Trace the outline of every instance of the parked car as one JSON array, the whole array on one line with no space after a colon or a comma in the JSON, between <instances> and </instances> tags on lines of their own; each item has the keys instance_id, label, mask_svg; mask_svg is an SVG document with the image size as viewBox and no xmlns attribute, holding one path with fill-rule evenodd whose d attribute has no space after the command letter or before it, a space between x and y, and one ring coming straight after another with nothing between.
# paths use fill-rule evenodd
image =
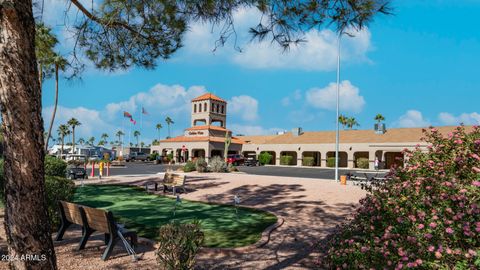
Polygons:
<instances>
[{"instance_id":1,"label":"parked car","mask_svg":"<svg viewBox=\"0 0 480 270\"><path fill-rule=\"evenodd\" d=\"M244 160L244 165L247 166L257 166L259 165L259 161L257 159L255 154L251 155L247 155Z\"/></svg>"},{"instance_id":2,"label":"parked car","mask_svg":"<svg viewBox=\"0 0 480 270\"><path fill-rule=\"evenodd\" d=\"M243 165L245 160L244 159L241 155L237 154L232 154L227 156L227 163L230 164L237 166L238 165Z\"/></svg>"},{"instance_id":3,"label":"parked car","mask_svg":"<svg viewBox=\"0 0 480 270\"><path fill-rule=\"evenodd\" d=\"M144 153L140 152L134 152L128 155L125 155L124 158L127 162L131 161L135 161L137 160L142 161L146 161L148 159L148 155Z\"/></svg>"},{"instance_id":4,"label":"parked car","mask_svg":"<svg viewBox=\"0 0 480 270\"><path fill-rule=\"evenodd\" d=\"M66 176L67 178L72 180L79 179L88 179L87 173L84 167L73 165L69 165L68 164L66 172L67 170Z\"/></svg>"}]
</instances>

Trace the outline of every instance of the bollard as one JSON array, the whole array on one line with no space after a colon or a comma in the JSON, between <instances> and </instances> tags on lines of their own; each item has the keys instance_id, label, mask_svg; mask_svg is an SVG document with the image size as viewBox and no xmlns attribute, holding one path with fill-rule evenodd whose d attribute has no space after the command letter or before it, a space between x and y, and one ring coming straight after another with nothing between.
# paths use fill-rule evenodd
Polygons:
<instances>
[{"instance_id":1,"label":"bollard","mask_svg":"<svg viewBox=\"0 0 480 270\"><path fill-rule=\"evenodd\" d=\"M95 169L95 162L92 162L92 168L91 175L89 175L93 178L95 175L95 171L94 173Z\"/></svg>"},{"instance_id":2,"label":"bollard","mask_svg":"<svg viewBox=\"0 0 480 270\"><path fill-rule=\"evenodd\" d=\"M107 162L106 175L107 177L110 176L110 162Z\"/></svg>"},{"instance_id":3,"label":"bollard","mask_svg":"<svg viewBox=\"0 0 480 270\"><path fill-rule=\"evenodd\" d=\"M341 185L346 185L347 181L347 176L345 175L341 175L340 177L340 181Z\"/></svg>"}]
</instances>

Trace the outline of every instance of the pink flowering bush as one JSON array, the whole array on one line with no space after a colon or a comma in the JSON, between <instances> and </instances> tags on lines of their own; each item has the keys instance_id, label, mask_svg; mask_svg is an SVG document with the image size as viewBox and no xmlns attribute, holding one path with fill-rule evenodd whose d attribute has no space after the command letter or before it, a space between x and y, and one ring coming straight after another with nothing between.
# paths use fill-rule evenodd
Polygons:
<instances>
[{"instance_id":1,"label":"pink flowering bush","mask_svg":"<svg viewBox=\"0 0 480 270\"><path fill-rule=\"evenodd\" d=\"M424 131L424 140L429 146L422 151L418 146L414 151L405 150L406 163L403 168L392 169L391 174L392 179L371 188L369 195L360 201L360 207L351 220L341 226L323 246L323 255L319 262L321 268L338 269L405 269L409 268L430 269L480 269L480 127L474 127L469 133L462 125L445 137L434 128Z\"/></svg>"}]
</instances>

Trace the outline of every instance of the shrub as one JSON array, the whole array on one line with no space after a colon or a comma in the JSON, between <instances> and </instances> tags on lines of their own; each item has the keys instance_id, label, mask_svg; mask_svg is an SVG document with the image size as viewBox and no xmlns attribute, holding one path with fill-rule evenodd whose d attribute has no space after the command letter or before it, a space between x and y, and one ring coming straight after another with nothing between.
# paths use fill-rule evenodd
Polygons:
<instances>
[{"instance_id":1,"label":"shrub","mask_svg":"<svg viewBox=\"0 0 480 270\"><path fill-rule=\"evenodd\" d=\"M44 162L45 168L45 174L46 176L50 176L65 177L66 173L67 164L64 160L54 157L50 156L46 155L48 156L45 156L45 164Z\"/></svg>"},{"instance_id":2,"label":"shrub","mask_svg":"<svg viewBox=\"0 0 480 270\"><path fill-rule=\"evenodd\" d=\"M194 269L195 261L195 257L203 242L204 238L204 234L200 229L200 222L195 221L190 224L181 224L177 222L165 225L161 227L158 242L159 246L155 253L157 262L161 269L174 270L185 270Z\"/></svg>"},{"instance_id":3,"label":"shrub","mask_svg":"<svg viewBox=\"0 0 480 270\"><path fill-rule=\"evenodd\" d=\"M314 166L314 158L312 157L304 157L302 161L302 165L305 166Z\"/></svg>"},{"instance_id":4,"label":"shrub","mask_svg":"<svg viewBox=\"0 0 480 270\"><path fill-rule=\"evenodd\" d=\"M167 153L167 160L168 162L172 161L174 156L173 157L173 153L169 153L168 155Z\"/></svg>"},{"instance_id":5,"label":"shrub","mask_svg":"<svg viewBox=\"0 0 480 270\"><path fill-rule=\"evenodd\" d=\"M357 168L366 169L370 168L369 167L369 159L367 158L361 157L356 160Z\"/></svg>"},{"instance_id":6,"label":"shrub","mask_svg":"<svg viewBox=\"0 0 480 270\"><path fill-rule=\"evenodd\" d=\"M60 218L58 212L58 200L68 201L72 201L74 196L75 188L74 182L63 177L46 176L45 180L45 184L47 204L47 208L51 223L52 229L56 229L60 223Z\"/></svg>"},{"instance_id":7,"label":"shrub","mask_svg":"<svg viewBox=\"0 0 480 270\"><path fill-rule=\"evenodd\" d=\"M293 156L285 155L280 157L280 164L283 165L292 165L293 163Z\"/></svg>"},{"instance_id":8,"label":"shrub","mask_svg":"<svg viewBox=\"0 0 480 270\"><path fill-rule=\"evenodd\" d=\"M226 172L227 170L227 164L224 160L224 159L218 156L214 156L210 161L209 165L212 171L215 172Z\"/></svg>"},{"instance_id":9,"label":"shrub","mask_svg":"<svg viewBox=\"0 0 480 270\"><path fill-rule=\"evenodd\" d=\"M185 172L191 172L196 170L196 166L194 162L190 161L186 161L188 162L184 165L183 170Z\"/></svg>"},{"instance_id":10,"label":"shrub","mask_svg":"<svg viewBox=\"0 0 480 270\"><path fill-rule=\"evenodd\" d=\"M404 168L394 168L391 172L392 179L369 188L370 194L360 202L360 207L350 222L341 226L336 234L330 239L325 248L326 254L322 261L322 268L353 269L372 269L416 267L423 269L480 269L480 208L479 204L480 192L480 128L476 127L468 134L461 125L445 137L433 128L425 132L425 140L429 145L426 152L417 147L414 151L404 150L407 160Z\"/></svg>"},{"instance_id":11,"label":"shrub","mask_svg":"<svg viewBox=\"0 0 480 270\"><path fill-rule=\"evenodd\" d=\"M239 171L237 167L232 164L228 164L227 171L230 172L237 172Z\"/></svg>"},{"instance_id":12,"label":"shrub","mask_svg":"<svg viewBox=\"0 0 480 270\"><path fill-rule=\"evenodd\" d=\"M149 156L149 160L153 161L157 160L157 159L159 155L157 152L153 152L155 153L151 153Z\"/></svg>"},{"instance_id":13,"label":"shrub","mask_svg":"<svg viewBox=\"0 0 480 270\"><path fill-rule=\"evenodd\" d=\"M270 164L270 161L271 163L273 157L270 153L266 152L262 152L258 157L258 160L261 165Z\"/></svg>"},{"instance_id":14,"label":"shrub","mask_svg":"<svg viewBox=\"0 0 480 270\"><path fill-rule=\"evenodd\" d=\"M196 162L195 166L197 171L198 172L203 173L201 172L206 172L207 170L207 163L204 158L201 157L197 159Z\"/></svg>"},{"instance_id":15,"label":"shrub","mask_svg":"<svg viewBox=\"0 0 480 270\"><path fill-rule=\"evenodd\" d=\"M335 167L335 157L328 157L327 160L327 167Z\"/></svg>"}]
</instances>

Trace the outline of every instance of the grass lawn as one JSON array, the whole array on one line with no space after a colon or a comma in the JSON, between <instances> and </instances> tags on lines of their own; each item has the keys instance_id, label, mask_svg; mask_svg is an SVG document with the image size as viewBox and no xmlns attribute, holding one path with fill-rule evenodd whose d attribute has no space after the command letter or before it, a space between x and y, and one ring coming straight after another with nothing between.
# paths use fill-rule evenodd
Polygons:
<instances>
[{"instance_id":1,"label":"grass lawn","mask_svg":"<svg viewBox=\"0 0 480 270\"><path fill-rule=\"evenodd\" d=\"M202 203L183 200L177 208L175 217L173 213L175 199L146 193L144 189L136 187L116 185L88 185L76 188L75 202L84 205L111 210L115 217L128 228L136 231L138 235L151 239L156 239L159 227L175 219L181 222L187 222L196 219L200 220L205 236L204 246L211 247L239 247L255 243L259 240L264 229L276 222L277 218L269 213L257 210L239 207L237 215L233 206Z\"/></svg>"}]
</instances>

